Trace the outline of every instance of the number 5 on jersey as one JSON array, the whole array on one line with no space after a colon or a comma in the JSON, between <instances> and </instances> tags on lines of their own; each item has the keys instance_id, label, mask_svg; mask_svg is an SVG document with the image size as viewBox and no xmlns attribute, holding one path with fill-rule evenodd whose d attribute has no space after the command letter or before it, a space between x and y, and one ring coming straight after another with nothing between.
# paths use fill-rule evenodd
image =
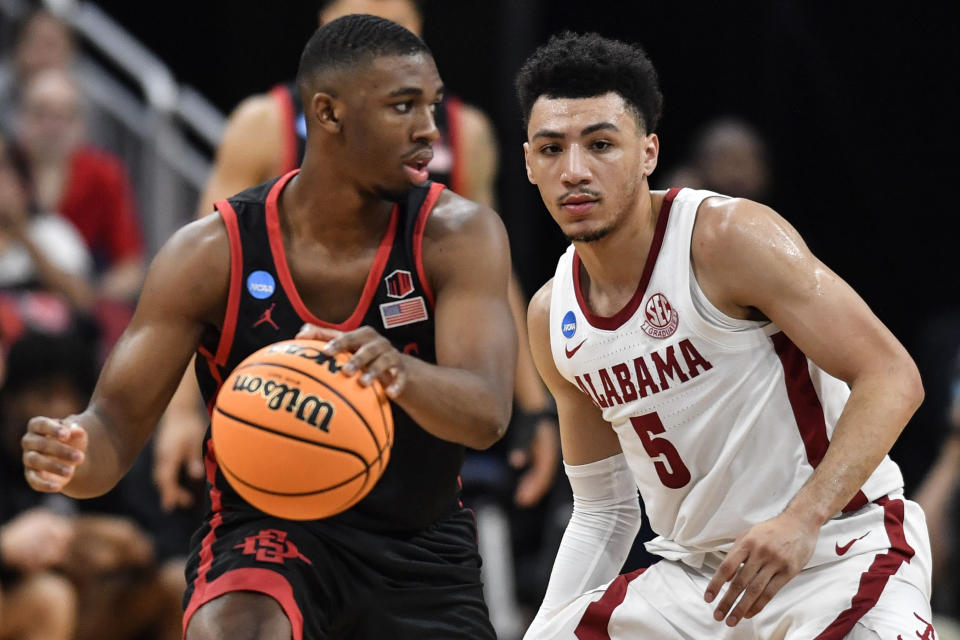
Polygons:
<instances>
[{"instance_id":1,"label":"number 5 on jersey","mask_svg":"<svg viewBox=\"0 0 960 640\"><path fill-rule=\"evenodd\" d=\"M674 489L682 488L690 482L691 475L673 444L664 437L655 437L666 432L665 428L657 413L651 413L630 418L631 424L638 435L645 450L652 460L659 477L664 486Z\"/></svg>"}]
</instances>

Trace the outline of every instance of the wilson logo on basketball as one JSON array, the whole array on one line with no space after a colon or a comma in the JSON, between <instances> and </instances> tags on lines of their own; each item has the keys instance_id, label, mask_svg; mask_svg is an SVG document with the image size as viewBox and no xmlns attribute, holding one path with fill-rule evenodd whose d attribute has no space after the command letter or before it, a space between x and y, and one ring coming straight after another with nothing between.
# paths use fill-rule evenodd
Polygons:
<instances>
[{"instance_id":1,"label":"wilson logo on basketball","mask_svg":"<svg viewBox=\"0 0 960 640\"><path fill-rule=\"evenodd\" d=\"M333 405L329 402L311 394L302 393L300 389L275 380L241 374L234 380L233 391L241 391L252 394L258 394L267 400L266 407L274 411L286 410L287 412L294 413L297 419L329 433L329 424L335 412Z\"/></svg>"},{"instance_id":2,"label":"wilson logo on basketball","mask_svg":"<svg viewBox=\"0 0 960 640\"><path fill-rule=\"evenodd\" d=\"M678 313L671 305L665 296L659 292L649 298L644 306L645 320L642 325L643 331L652 337L661 339L669 337L677 330L679 322Z\"/></svg>"}]
</instances>

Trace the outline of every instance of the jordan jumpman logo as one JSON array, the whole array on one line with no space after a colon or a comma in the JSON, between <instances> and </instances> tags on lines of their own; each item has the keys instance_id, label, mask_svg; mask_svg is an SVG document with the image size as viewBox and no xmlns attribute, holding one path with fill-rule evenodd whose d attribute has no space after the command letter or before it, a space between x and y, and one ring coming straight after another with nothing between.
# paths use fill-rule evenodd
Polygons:
<instances>
[{"instance_id":1,"label":"jordan jumpman logo","mask_svg":"<svg viewBox=\"0 0 960 640\"><path fill-rule=\"evenodd\" d=\"M276 303L272 303L270 307L266 309L257 321L253 325L254 328L264 323L268 323L273 326L274 329L279 330L279 328L272 318L272 312L274 308Z\"/></svg>"}]
</instances>

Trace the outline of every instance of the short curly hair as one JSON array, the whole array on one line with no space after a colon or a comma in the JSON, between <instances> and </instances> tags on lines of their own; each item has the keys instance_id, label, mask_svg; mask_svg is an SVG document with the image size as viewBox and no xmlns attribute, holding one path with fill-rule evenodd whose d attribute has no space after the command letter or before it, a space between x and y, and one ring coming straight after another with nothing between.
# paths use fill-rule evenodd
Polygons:
<instances>
[{"instance_id":1,"label":"short curly hair","mask_svg":"<svg viewBox=\"0 0 960 640\"><path fill-rule=\"evenodd\" d=\"M326 70L350 67L383 56L413 55L422 53L432 57L431 51L419 37L394 22L373 15L358 14L343 16L317 29L306 45L301 56L296 82L302 87L309 84L315 75Z\"/></svg>"},{"instance_id":2,"label":"short curly hair","mask_svg":"<svg viewBox=\"0 0 960 640\"><path fill-rule=\"evenodd\" d=\"M522 112L524 127L528 124L533 105L541 95L553 98L582 98L599 96L609 92L618 93L635 112L646 133L654 133L659 125L663 99L657 73L647 54L640 46L602 37L596 33L577 34L568 30L552 37L526 60L517 74L515 85Z\"/></svg>"}]
</instances>

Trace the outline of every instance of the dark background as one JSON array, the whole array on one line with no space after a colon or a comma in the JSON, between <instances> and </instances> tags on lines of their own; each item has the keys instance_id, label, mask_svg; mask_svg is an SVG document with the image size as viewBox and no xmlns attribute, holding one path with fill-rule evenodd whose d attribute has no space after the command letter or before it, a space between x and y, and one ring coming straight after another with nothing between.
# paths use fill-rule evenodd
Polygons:
<instances>
[{"instance_id":1,"label":"dark background","mask_svg":"<svg viewBox=\"0 0 960 640\"><path fill-rule=\"evenodd\" d=\"M660 72L666 103L661 131L661 176L683 158L698 127L717 115L736 114L756 124L771 145L774 185L771 204L798 228L816 253L859 291L873 309L919 358L944 359L956 322L939 319L947 339L930 339L930 325L960 304L956 251L958 224L954 192L957 170L958 77L960 70L960 30L947 3L810 2L779 0L728 2L614 2L606 0L433 0L426 3L425 38L434 51L442 75L449 88L493 117L501 145L500 208L510 230L516 266L529 293L550 276L564 243L523 174L521 148L523 139L512 91L512 76L525 56L557 29L591 30L643 44ZM98 0L98 4L140 38L174 69L175 74L227 112L243 97L294 76L300 49L316 25L315 3L210 0L145 3L122 0ZM924 367L930 408L943 391L945 371Z\"/></svg>"}]
</instances>

